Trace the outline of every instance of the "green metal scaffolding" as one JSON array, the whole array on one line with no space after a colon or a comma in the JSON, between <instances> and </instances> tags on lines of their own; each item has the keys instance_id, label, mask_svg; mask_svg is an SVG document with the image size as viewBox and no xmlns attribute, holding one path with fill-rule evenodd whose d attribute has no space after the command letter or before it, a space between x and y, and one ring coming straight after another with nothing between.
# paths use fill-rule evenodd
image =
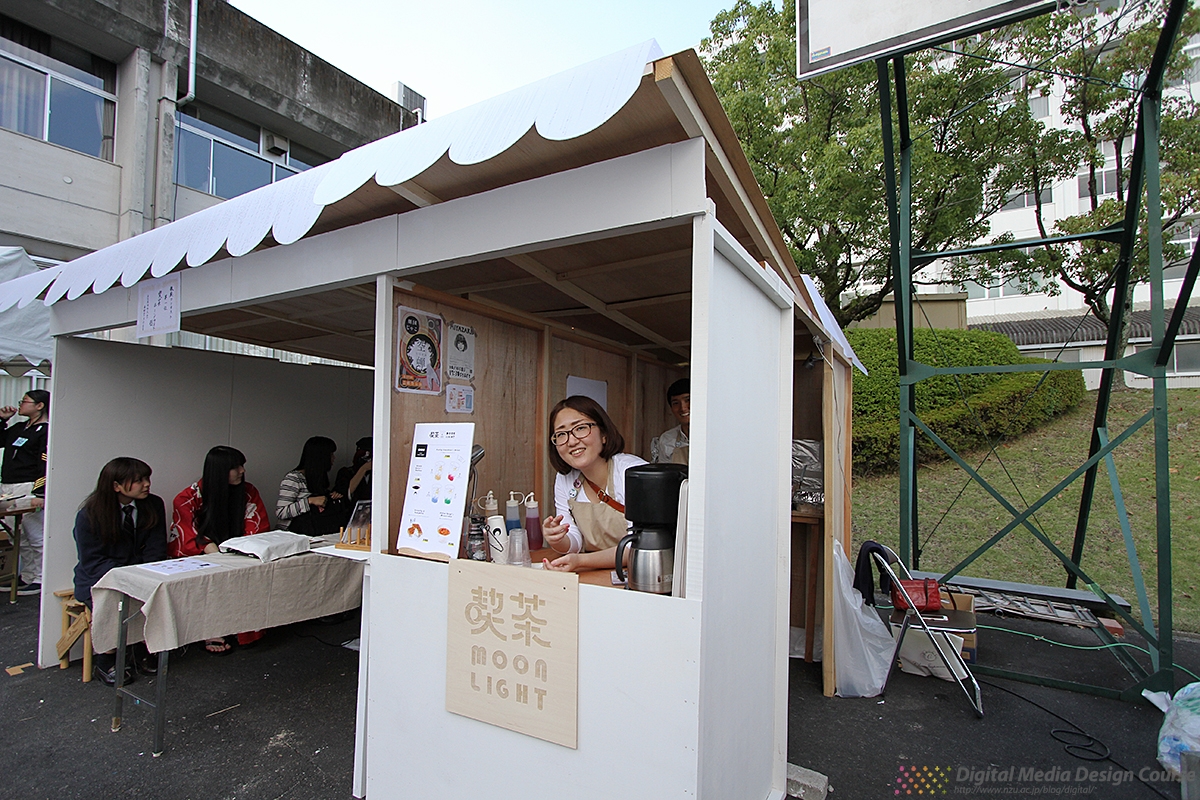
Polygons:
<instances>
[{"instance_id":1,"label":"green metal scaffolding","mask_svg":"<svg viewBox=\"0 0 1200 800\"><path fill-rule=\"evenodd\" d=\"M1138 698L1142 689L1173 692L1172 567L1166 369L1200 266L1200 248L1192 253L1172 315L1167 320L1164 295L1159 162L1159 128L1164 74L1188 1L1172 0L1141 94L1124 219L1121 224L1088 233L999 244L938 253L912 252L910 230L912 147L903 55L876 61L877 67L895 301L900 393L899 466L900 557L908 567L919 568L920 511L917 492L916 445L918 433L927 437L1012 515L1012 519L964 559L943 574L942 582L949 582L989 549L1020 527L1029 532L1064 565L1069 589L1081 582L1149 644L1150 671L1119 648L1113 649L1134 680L1122 690L977 665L980 673L1123 699ZM936 367L916 361L913 346L913 270L937 259L1081 240L1097 240L1120 243L1119 257L1111 281L1115 291L1103 361L976 367ZM917 383L937 375L1099 369L1101 374L1088 458L1047 492L1021 510L949 446L917 415L913 392ZM1157 614L1151 609L1112 453L1145 425L1152 425L1155 447ZM1139 620L1111 597L1081 566L1098 475L1102 463L1109 478L1138 602ZM1119 353L1134 251L1141 219L1144 190L1151 297L1152 345L1129 357ZM1107 426L1111 397L1118 369L1149 377L1153 386L1153 407L1129 427L1114 435ZM1031 520L1038 510L1082 476L1083 486L1071 553L1064 552ZM1116 641L1101 627L1096 634L1109 643ZM898 164L894 127L899 129ZM895 98L895 127L893 123L893 90Z\"/></svg>"}]
</instances>

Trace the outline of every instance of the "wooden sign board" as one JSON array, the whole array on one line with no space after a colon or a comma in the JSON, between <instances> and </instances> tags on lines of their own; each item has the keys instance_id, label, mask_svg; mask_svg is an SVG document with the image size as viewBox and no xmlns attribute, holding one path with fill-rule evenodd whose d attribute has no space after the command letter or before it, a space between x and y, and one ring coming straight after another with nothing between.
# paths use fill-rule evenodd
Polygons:
<instances>
[{"instance_id":1,"label":"wooden sign board","mask_svg":"<svg viewBox=\"0 0 1200 800\"><path fill-rule=\"evenodd\" d=\"M450 563L447 651L446 711L572 748L577 747L578 655L578 578L576 574L492 564L459 559Z\"/></svg>"}]
</instances>

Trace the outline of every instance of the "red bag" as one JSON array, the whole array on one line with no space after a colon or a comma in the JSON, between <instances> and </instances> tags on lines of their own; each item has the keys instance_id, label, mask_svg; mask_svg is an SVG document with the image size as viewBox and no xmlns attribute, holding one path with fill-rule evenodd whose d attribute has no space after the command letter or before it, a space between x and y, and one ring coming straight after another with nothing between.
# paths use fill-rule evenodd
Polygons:
<instances>
[{"instance_id":1,"label":"red bag","mask_svg":"<svg viewBox=\"0 0 1200 800\"><path fill-rule=\"evenodd\" d=\"M918 612L935 612L941 610L942 606L939 588L936 580L929 578L919 580L901 580L904 589L915 605ZM907 610L908 606L904 596L897 587L893 585L891 595L894 609Z\"/></svg>"}]
</instances>

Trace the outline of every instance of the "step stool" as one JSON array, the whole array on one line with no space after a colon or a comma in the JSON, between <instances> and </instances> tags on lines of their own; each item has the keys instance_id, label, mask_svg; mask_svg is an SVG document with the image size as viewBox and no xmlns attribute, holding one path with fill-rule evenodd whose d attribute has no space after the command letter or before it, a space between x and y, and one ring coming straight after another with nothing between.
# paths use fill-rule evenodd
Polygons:
<instances>
[{"instance_id":1,"label":"step stool","mask_svg":"<svg viewBox=\"0 0 1200 800\"><path fill-rule=\"evenodd\" d=\"M83 636L83 682L90 682L92 678L92 665L93 659L91 629L91 611L86 605L75 598L73 589L55 591L53 596L58 597L62 605L62 635L57 643L56 648L60 663L60 669L68 669L70 662L69 653L76 641Z\"/></svg>"}]
</instances>

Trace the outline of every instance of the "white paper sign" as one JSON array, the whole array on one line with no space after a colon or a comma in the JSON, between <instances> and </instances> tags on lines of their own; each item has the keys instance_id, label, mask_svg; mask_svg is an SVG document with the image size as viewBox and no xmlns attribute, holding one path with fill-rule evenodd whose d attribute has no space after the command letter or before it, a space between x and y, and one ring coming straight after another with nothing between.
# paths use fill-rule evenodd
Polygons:
<instances>
[{"instance_id":1,"label":"white paper sign","mask_svg":"<svg viewBox=\"0 0 1200 800\"><path fill-rule=\"evenodd\" d=\"M138 338L143 338L158 334L177 332L181 329L180 314L180 275L175 273L156 280L143 281L139 285L139 298L136 333Z\"/></svg>"},{"instance_id":2,"label":"white paper sign","mask_svg":"<svg viewBox=\"0 0 1200 800\"><path fill-rule=\"evenodd\" d=\"M463 386L451 384L446 385L446 413L474 413L474 388L470 386Z\"/></svg>"},{"instance_id":3,"label":"white paper sign","mask_svg":"<svg viewBox=\"0 0 1200 800\"><path fill-rule=\"evenodd\" d=\"M582 395L595 400L601 407L607 411L607 383L603 381L598 381L577 376L567 375L566 396Z\"/></svg>"},{"instance_id":4,"label":"white paper sign","mask_svg":"<svg viewBox=\"0 0 1200 800\"><path fill-rule=\"evenodd\" d=\"M446 707L448 711L571 748L577 747L578 667L578 574L527 569L462 559L449 565Z\"/></svg>"},{"instance_id":5,"label":"white paper sign","mask_svg":"<svg viewBox=\"0 0 1200 800\"><path fill-rule=\"evenodd\" d=\"M412 451L397 547L450 558L456 558L463 525L474 423L420 423L415 425Z\"/></svg>"},{"instance_id":6,"label":"white paper sign","mask_svg":"<svg viewBox=\"0 0 1200 800\"><path fill-rule=\"evenodd\" d=\"M163 575L171 575L178 574L215 567L219 565L197 558L182 558L138 565L143 569Z\"/></svg>"},{"instance_id":7,"label":"white paper sign","mask_svg":"<svg viewBox=\"0 0 1200 800\"><path fill-rule=\"evenodd\" d=\"M447 380L455 380L463 382L470 382L474 380L475 346L476 334L474 328L456 323L449 323L447 331L447 345L445 349L445 374Z\"/></svg>"}]
</instances>

